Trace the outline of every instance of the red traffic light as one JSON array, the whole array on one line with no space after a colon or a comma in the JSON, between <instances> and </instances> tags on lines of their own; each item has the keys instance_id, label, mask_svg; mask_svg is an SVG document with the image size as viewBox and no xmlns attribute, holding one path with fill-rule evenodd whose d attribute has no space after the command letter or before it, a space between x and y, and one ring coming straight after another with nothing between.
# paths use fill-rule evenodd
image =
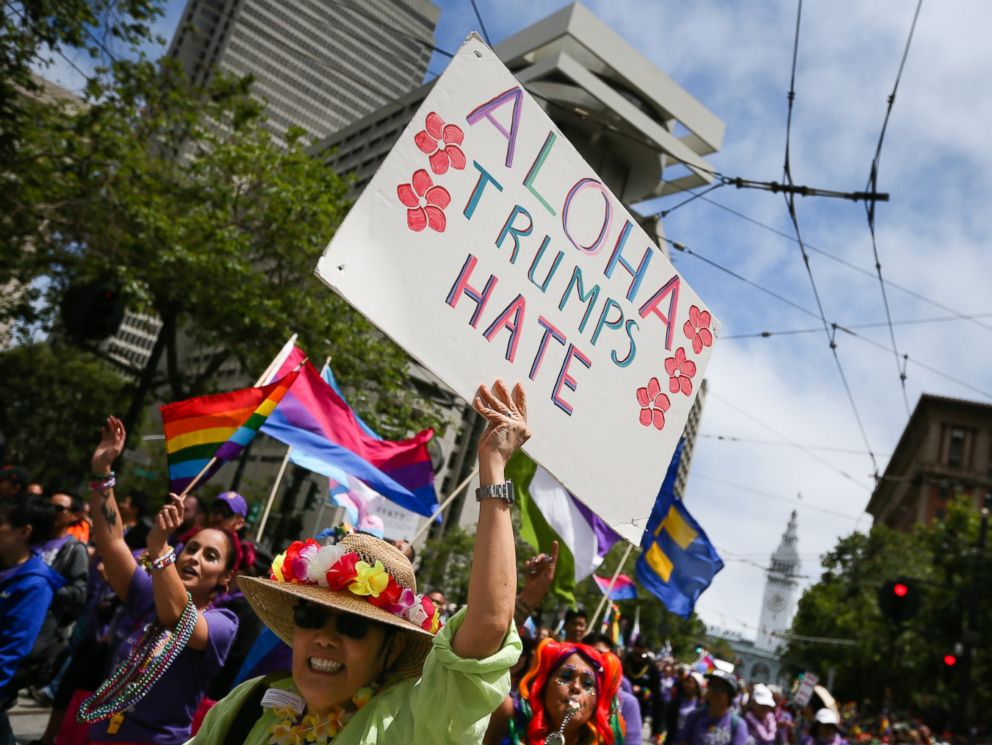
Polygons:
<instances>
[{"instance_id":1,"label":"red traffic light","mask_svg":"<svg viewBox=\"0 0 992 745\"><path fill-rule=\"evenodd\" d=\"M954 666L956 664L957 660L956 656L952 654L946 654L943 658L943 662L945 666L950 667Z\"/></svg>"},{"instance_id":2,"label":"red traffic light","mask_svg":"<svg viewBox=\"0 0 992 745\"><path fill-rule=\"evenodd\" d=\"M898 597L904 597L909 594L909 589L907 585L901 582L897 583L893 586L893 593Z\"/></svg>"}]
</instances>

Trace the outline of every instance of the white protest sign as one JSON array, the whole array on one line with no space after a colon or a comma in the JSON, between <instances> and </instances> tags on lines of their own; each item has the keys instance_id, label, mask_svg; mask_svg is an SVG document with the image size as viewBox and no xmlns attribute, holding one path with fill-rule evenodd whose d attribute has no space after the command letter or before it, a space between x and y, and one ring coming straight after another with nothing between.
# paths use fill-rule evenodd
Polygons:
<instances>
[{"instance_id":1,"label":"white protest sign","mask_svg":"<svg viewBox=\"0 0 992 745\"><path fill-rule=\"evenodd\" d=\"M800 706L805 706L809 703L815 687L819 681L818 677L814 674L810 672L806 672L800 685L794 697L794 701Z\"/></svg>"},{"instance_id":2,"label":"white protest sign","mask_svg":"<svg viewBox=\"0 0 992 745\"><path fill-rule=\"evenodd\" d=\"M410 540L417 533L421 520L427 519L384 499L377 507L375 514L382 519L384 527L384 537L393 540Z\"/></svg>"},{"instance_id":3,"label":"white protest sign","mask_svg":"<svg viewBox=\"0 0 992 745\"><path fill-rule=\"evenodd\" d=\"M499 378L525 385L533 436L524 450L627 539L638 543L700 384L719 325L689 285L493 52L473 34L463 45L343 223L317 266L317 274L358 310L465 399L471 401L479 384Z\"/></svg>"}]
</instances>

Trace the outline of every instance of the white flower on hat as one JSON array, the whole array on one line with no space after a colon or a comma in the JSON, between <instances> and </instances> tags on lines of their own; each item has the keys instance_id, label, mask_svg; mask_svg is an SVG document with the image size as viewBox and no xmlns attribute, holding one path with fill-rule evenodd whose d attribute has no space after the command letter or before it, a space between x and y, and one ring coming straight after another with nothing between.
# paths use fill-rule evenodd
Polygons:
<instances>
[{"instance_id":1,"label":"white flower on hat","mask_svg":"<svg viewBox=\"0 0 992 745\"><path fill-rule=\"evenodd\" d=\"M326 545L319 548L315 553L309 563L308 568L308 578L309 580L322 586L327 586L326 573L348 550L338 545Z\"/></svg>"},{"instance_id":2,"label":"white flower on hat","mask_svg":"<svg viewBox=\"0 0 992 745\"><path fill-rule=\"evenodd\" d=\"M422 628L428 617L428 615L421 602L415 602L413 606L407 610L403 614L405 618L413 623L417 626Z\"/></svg>"}]
</instances>

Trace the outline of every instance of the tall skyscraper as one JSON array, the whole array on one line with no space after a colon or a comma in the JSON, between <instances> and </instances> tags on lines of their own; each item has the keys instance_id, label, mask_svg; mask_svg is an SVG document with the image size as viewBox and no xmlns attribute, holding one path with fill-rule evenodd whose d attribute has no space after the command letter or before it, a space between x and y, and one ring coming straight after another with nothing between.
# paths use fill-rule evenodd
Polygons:
<instances>
[{"instance_id":1,"label":"tall skyscraper","mask_svg":"<svg viewBox=\"0 0 992 745\"><path fill-rule=\"evenodd\" d=\"M397 98L422 83L434 44L434 32L441 10L430 0L189 0L167 54L181 63L194 83L204 83L218 70L241 76L251 74L255 79L253 95L267 102L270 130L281 140L290 126L299 126L307 131L309 142L319 140Z\"/></svg>"}]
</instances>

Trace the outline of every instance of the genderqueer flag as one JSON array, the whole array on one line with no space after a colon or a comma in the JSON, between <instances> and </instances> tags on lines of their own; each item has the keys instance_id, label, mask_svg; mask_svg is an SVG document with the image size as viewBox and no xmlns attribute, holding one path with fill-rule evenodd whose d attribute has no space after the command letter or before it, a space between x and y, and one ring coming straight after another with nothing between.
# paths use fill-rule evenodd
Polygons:
<instances>
[{"instance_id":1,"label":"genderqueer flag","mask_svg":"<svg viewBox=\"0 0 992 745\"><path fill-rule=\"evenodd\" d=\"M636 576L643 586L662 601L670 612L687 618L691 614L697 599L724 565L702 528L689 513L680 499L675 498L674 483L684 442L680 442L669 468L642 538L642 552L636 564Z\"/></svg>"},{"instance_id":2,"label":"genderqueer flag","mask_svg":"<svg viewBox=\"0 0 992 745\"><path fill-rule=\"evenodd\" d=\"M552 541L559 542L559 556L555 578L550 591L571 605L575 604L574 591L575 583L589 576L602 562L605 555L620 537L612 528L569 492L545 470L521 453L516 453L506 468L507 477L513 481L517 500L521 513L521 537L538 551L551 552Z\"/></svg>"}]
</instances>

